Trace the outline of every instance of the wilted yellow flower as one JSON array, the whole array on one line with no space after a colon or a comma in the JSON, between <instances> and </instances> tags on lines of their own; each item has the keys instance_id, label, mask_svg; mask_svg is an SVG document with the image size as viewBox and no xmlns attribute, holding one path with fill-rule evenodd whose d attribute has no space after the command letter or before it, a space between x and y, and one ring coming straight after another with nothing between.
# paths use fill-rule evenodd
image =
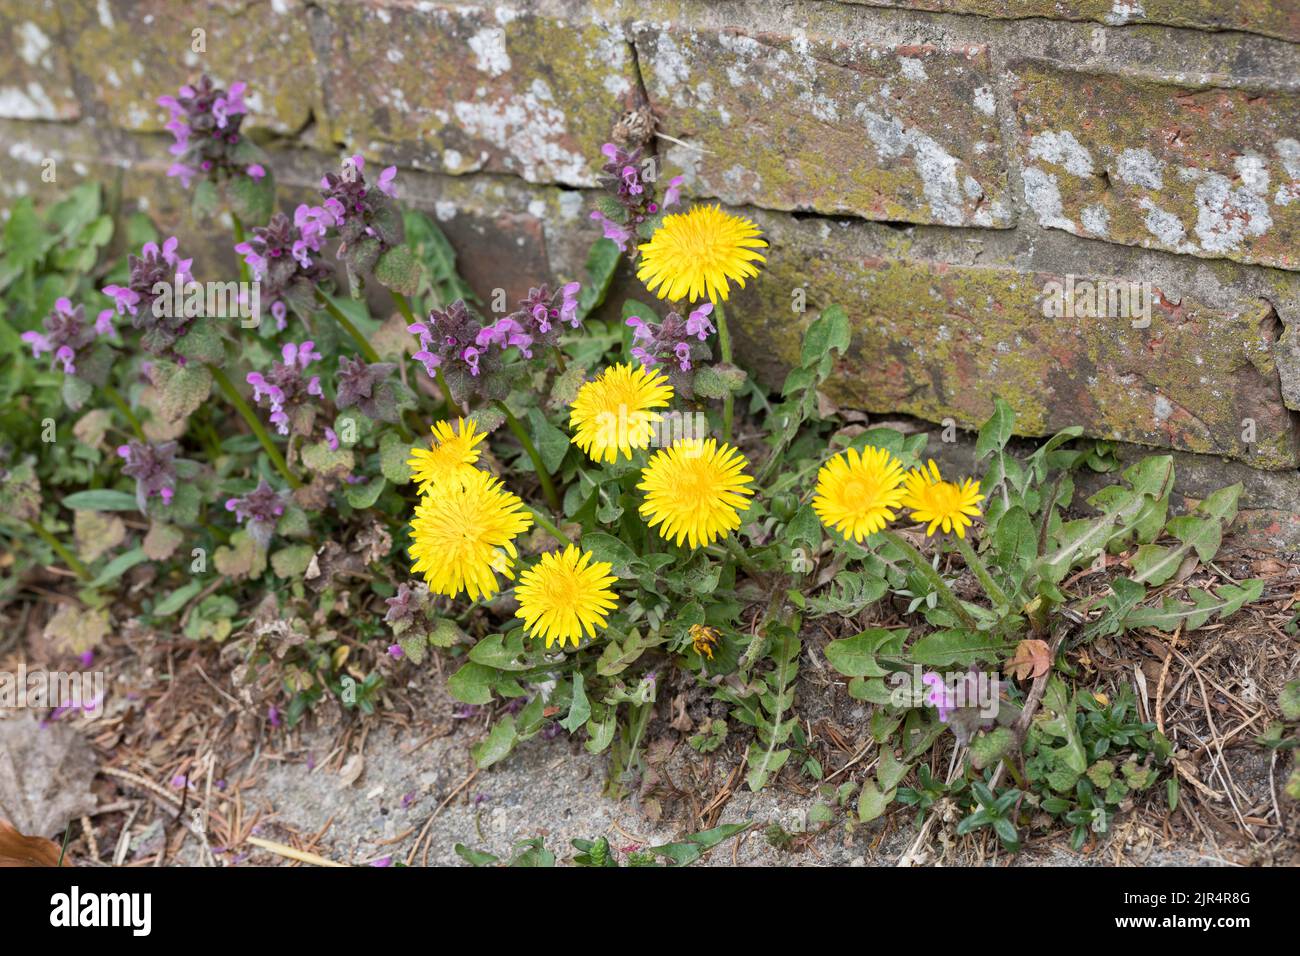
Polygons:
<instances>
[{"instance_id":1,"label":"wilted yellow flower","mask_svg":"<svg viewBox=\"0 0 1300 956\"><path fill-rule=\"evenodd\" d=\"M979 482L969 478L960 485L943 480L934 461L929 459L926 466L910 471L904 478L904 493L900 504L912 510L912 517L921 522L928 522L927 537L940 528L945 532L955 531L959 538L964 538L965 529L973 524L971 518L981 515L978 503L986 497L979 493Z\"/></svg>"},{"instance_id":2,"label":"wilted yellow flower","mask_svg":"<svg viewBox=\"0 0 1300 956\"><path fill-rule=\"evenodd\" d=\"M476 446L484 440L485 434L476 431L475 421L459 418L454 429L450 421L439 421L432 426L433 441L431 449L416 447L411 449L411 458L406 462L412 468L412 479L420 483L419 491L424 494L437 486L449 481L463 482L468 475L476 470L474 466L481 454Z\"/></svg>"},{"instance_id":3,"label":"wilted yellow flower","mask_svg":"<svg viewBox=\"0 0 1300 956\"><path fill-rule=\"evenodd\" d=\"M571 408L570 426L575 431L571 440L595 461L609 463L616 461L621 453L630 460L634 449L648 448L655 431L655 424L664 417L653 409L667 407L673 396L673 390L662 371L628 364L619 364L606 369L595 379L580 388Z\"/></svg>"},{"instance_id":4,"label":"wilted yellow flower","mask_svg":"<svg viewBox=\"0 0 1300 956\"><path fill-rule=\"evenodd\" d=\"M719 642L720 636L719 629L700 624L690 625L689 632L693 649L702 657L713 660L714 656L714 650Z\"/></svg>"},{"instance_id":5,"label":"wilted yellow flower","mask_svg":"<svg viewBox=\"0 0 1300 956\"><path fill-rule=\"evenodd\" d=\"M896 517L893 509L898 508L903 496L903 464L886 450L869 446L860 453L852 447L834 456L819 471L812 507L826 526L857 542L882 529Z\"/></svg>"},{"instance_id":6,"label":"wilted yellow flower","mask_svg":"<svg viewBox=\"0 0 1300 956\"><path fill-rule=\"evenodd\" d=\"M531 637L544 636L548 649L558 640L562 648L568 641L577 648L584 633L594 638L596 630L607 626L607 614L617 606L616 596L609 586L616 580L610 563L593 561L592 554L569 544L563 552L547 552L534 566L523 571L513 592L520 606L515 616L522 618Z\"/></svg>"},{"instance_id":7,"label":"wilted yellow flower","mask_svg":"<svg viewBox=\"0 0 1300 956\"><path fill-rule=\"evenodd\" d=\"M483 471L472 470L463 482L438 486L417 505L411 525L413 573L422 574L432 591L453 597L464 591L473 599L492 596L499 590L498 573L512 579L513 559L518 556L513 540L532 525L533 519L518 497L502 487L500 480Z\"/></svg>"},{"instance_id":8,"label":"wilted yellow flower","mask_svg":"<svg viewBox=\"0 0 1300 956\"><path fill-rule=\"evenodd\" d=\"M764 256L753 250L767 245L753 221L723 212L718 206L696 206L686 213L667 215L649 241L640 245L641 258L637 273L639 279L660 298L675 300L686 298L693 302L703 297L713 302L726 301L733 281L743 288L745 279L757 275L759 269L752 263L765 261Z\"/></svg>"},{"instance_id":9,"label":"wilted yellow flower","mask_svg":"<svg viewBox=\"0 0 1300 956\"><path fill-rule=\"evenodd\" d=\"M646 492L646 499L639 509L650 527L656 528L662 537L679 545L686 540L691 548L707 545L740 527L739 512L749 509L753 491L746 487L753 479L742 471L748 464L746 458L729 444L719 445L716 440L682 439L652 457L643 471L638 489Z\"/></svg>"}]
</instances>

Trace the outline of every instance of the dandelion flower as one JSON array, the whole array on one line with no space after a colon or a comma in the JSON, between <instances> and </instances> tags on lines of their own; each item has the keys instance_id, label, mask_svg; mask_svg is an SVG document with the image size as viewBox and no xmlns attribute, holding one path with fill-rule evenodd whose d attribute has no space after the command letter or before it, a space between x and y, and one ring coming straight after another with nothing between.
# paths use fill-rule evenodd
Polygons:
<instances>
[{"instance_id":1,"label":"dandelion flower","mask_svg":"<svg viewBox=\"0 0 1300 956\"><path fill-rule=\"evenodd\" d=\"M959 485L942 479L934 460L929 460L927 465L909 472L904 478L904 493L900 504L912 510L913 519L929 523L925 533L932 536L939 527L944 532L954 531L959 538L964 538L965 529L972 525L971 518L982 514L977 504L985 499L979 492L979 482L969 478Z\"/></svg>"},{"instance_id":2,"label":"dandelion flower","mask_svg":"<svg viewBox=\"0 0 1300 956\"><path fill-rule=\"evenodd\" d=\"M480 451L476 446L486 437L484 433L476 432L475 422L459 418L454 429L450 421L439 421L432 426L433 440L431 449L411 448L411 458L406 463L412 468L412 478L420 483L419 489L422 494L449 482L463 483L466 478L475 471L474 465L480 457Z\"/></svg>"},{"instance_id":3,"label":"dandelion flower","mask_svg":"<svg viewBox=\"0 0 1300 956\"><path fill-rule=\"evenodd\" d=\"M616 461L621 453L630 460L634 449L648 448L655 431L655 424L664 417L653 409L667 407L673 396L673 390L663 372L629 364L620 364L606 369L597 378L581 387L572 405L570 423L575 432L571 440L595 461L609 463Z\"/></svg>"},{"instance_id":4,"label":"dandelion flower","mask_svg":"<svg viewBox=\"0 0 1300 956\"><path fill-rule=\"evenodd\" d=\"M749 464L744 456L729 444L719 445L716 440L682 439L655 454L642 472L642 481L637 487L648 494L639 511L662 537L679 545L686 540L691 548L707 545L740 527L739 512L749 509L753 491L746 487L753 479L742 471Z\"/></svg>"},{"instance_id":5,"label":"dandelion flower","mask_svg":"<svg viewBox=\"0 0 1300 956\"><path fill-rule=\"evenodd\" d=\"M533 525L532 515L526 511L520 498L502 487L500 480L482 471L470 470L463 483L438 486L418 504L411 525L413 573L422 574L431 591L454 597L464 590L473 599L493 596L499 589L498 572L512 579L513 560L518 555L512 540Z\"/></svg>"},{"instance_id":6,"label":"dandelion flower","mask_svg":"<svg viewBox=\"0 0 1300 956\"><path fill-rule=\"evenodd\" d=\"M549 649L557 640L562 648L568 641L576 648L584 635L594 637L597 629L607 627L607 615L617 604L616 596L609 586L618 579L611 574L611 563L592 561L592 554L570 544L563 552L544 553L536 565L523 571L513 592L520 606L515 616L523 618L530 637L543 636Z\"/></svg>"},{"instance_id":7,"label":"dandelion flower","mask_svg":"<svg viewBox=\"0 0 1300 956\"><path fill-rule=\"evenodd\" d=\"M713 302L726 301L733 281L743 288L745 279L757 275L758 270L754 263L766 261L755 249L767 246L753 221L723 212L718 206L698 206L685 213L668 215L648 242L640 245L641 258L637 276L657 297L673 300L688 298L692 303L703 297Z\"/></svg>"},{"instance_id":8,"label":"dandelion flower","mask_svg":"<svg viewBox=\"0 0 1300 956\"><path fill-rule=\"evenodd\" d=\"M689 634L693 648L702 658L706 658L711 661L714 657L714 651L719 641L720 636L719 629L700 624L690 625Z\"/></svg>"},{"instance_id":9,"label":"dandelion flower","mask_svg":"<svg viewBox=\"0 0 1300 956\"><path fill-rule=\"evenodd\" d=\"M824 525L857 542L881 530L894 518L903 496L903 464L886 450L868 446L861 453L851 448L834 456L820 469L812 506Z\"/></svg>"}]
</instances>

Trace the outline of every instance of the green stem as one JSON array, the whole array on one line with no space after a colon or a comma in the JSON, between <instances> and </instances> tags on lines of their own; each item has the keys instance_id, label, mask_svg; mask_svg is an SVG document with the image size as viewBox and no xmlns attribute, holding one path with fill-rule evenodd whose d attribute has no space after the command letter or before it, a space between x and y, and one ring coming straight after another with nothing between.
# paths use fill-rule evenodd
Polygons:
<instances>
[{"instance_id":1,"label":"green stem","mask_svg":"<svg viewBox=\"0 0 1300 956\"><path fill-rule=\"evenodd\" d=\"M525 508L531 513L536 523L563 544L567 546L575 544L570 537L563 532L549 517L545 512L533 506L525 504Z\"/></svg>"},{"instance_id":2,"label":"green stem","mask_svg":"<svg viewBox=\"0 0 1300 956\"><path fill-rule=\"evenodd\" d=\"M920 551L903 537L890 529L885 529L880 533L905 554L914 567L927 581L939 595L941 599L958 618L964 626L973 630L977 627L975 620L956 597L938 573Z\"/></svg>"},{"instance_id":3,"label":"green stem","mask_svg":"<svg viewBox=\"0 0 1300 956\"><path fill-rule=\"evenodd\" d=\"M1006 594L993 578L986 565L967 541L962 537L957 537L957 547L967 565L974 573L987 594L995 606L999 605L1010 608L1010 600Z\"/></svg>"},{"instance_id":4,"label":"green stem","mask_svg":"<svg viewBox=\"0 0 1300 956\"><path fill-rule=\"evenodd\" d=\"M275 468L293 489L301 487L302 483L289 469L283 457L259 419L222 370L209 364L207 367L220 388L227 398L244 419L257 438Z\"/></svg>"},{"instance_id":5,"label":"green stem","mask_svg":"<svg viewBox=\"0 0 1300 956\"><path fill-rule=\"evenodd\" d=\"M502 401L496 401L496 406L503 412L508 427L523 446L530 459L539 478L544 496L551 509L558 513L562 512L561 502L551 479L532 441L520 422Z\"/></svg>"},{"instance_id":6,"label":"green stem","mask_svg":"<svg viewBox=\"0 0 1300 956\"><path fill-rule=\"evenodd\" d=\"M400 312L409 325L415 323L414 313L409 301L405 295L391 290L389 291Z\"/></svg>"},{"instance_id":7,"label":"green stem","mask_svg":"<svg viewBox=\"0 0 1300 956\"><path fill-rule=\"evenodd\" d=\"M744 569L750 574L755 576L759 573L736 539L734 535L729 534L721 539L728 552L737 562Z\"/></svg>"},{"instance_id":8,"label":"green stem","mask_svg":"<svg viewBox=\"0 0 1300 956\"><path fill-rule=\"evenodd\" d=\"M368 363L374 364L380 362L380 357L376 351L344 313L326 296L318 290L317 297L327 311L351 337Z\"/></svg>"},{"instance_id":9,"label":"green stem","mask_svg":"<svg viewBox=\"0 0 1300 956\"><path fill-rule=\"evenodd\" d=\"M716 322L718 333L721 361L726 364L732 364L732 352L731 341L724 308L721 302L715 302L713 312ZM733 395L729 390L724 398L723 417L723 433L724 441L729 443L732 438L733 426L734 400Z\"/></svg>"},{"instance_id":10,"label":"green stem","mask_svg":"<svg viewBox=\"0 0 1300 956\"><path fill-rule=\"evenodd\" d=\"M448 417L463 417L464 414L458 404L453 397L448 383L442 369L438 368L436 371L435 380L441 391L448 407Z\"/></svg>"},{"instance_id":11,"label":"green stem","mask_svg":"<svg viewBox=\"0 0 1300 956\"><path fill-rule=\"evenodd\" d=\"M231 215L234 235L237 245L244 243L246 238L246 234L242 223L239 217L232 210ZM251 280L249 266L241 254L238 260L238 268L241 282L247 285Z\"/></svg>"},{"instance_id":12,"label":"green stem","mask_svg":"<svg viewBox=\"0 0 1300 956\"><path fill-rule=\"evenodd\" d=\"M106 395L121 412L128 421L137 438L142 442L146 441L140 422L118 391L110 383L103 386Z\"/></svg>"},{"instance_id":13,"label":"green stem","mask_svg":"<svg viewBox=\"0 0 1300 956\"><path fill-rule=\"evenodd\" d=\"M65 562L83 582L90 580L90 574L82 562L74 555L51 533L37 521L28 519L28 523L36 532Z\"/></svg>"}]
</instances>

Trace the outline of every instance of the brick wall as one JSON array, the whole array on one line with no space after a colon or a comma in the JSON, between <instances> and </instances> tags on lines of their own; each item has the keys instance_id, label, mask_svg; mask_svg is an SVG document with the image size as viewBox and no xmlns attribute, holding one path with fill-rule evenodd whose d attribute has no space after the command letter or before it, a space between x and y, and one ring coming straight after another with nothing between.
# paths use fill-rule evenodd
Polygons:
<instances>
[{"instance_id":1,"label":"brick wall","mask_svg":"<svg viewBox=\"0 0 1300 956\"><path fill-rule=\"evenodd\" d=\"M1255 524L1274 543L1300 541L1300 0L737 0L534 0L496 5L395 0L211 2L198 9L162 0L0 0L0 191L51 197L81 177L114 178L166 225L192 236L184 194L160 176L168 161L156 98L205 69L225 83L242 78L288 199L303 195L343 148L401 168L402 195L438 215L477 287L519 289L550 274L576 275L592 233L586 211L602 144L625 109L649 104L659 121L664 169L686 174L689 194L740 208L760 221L773 244L769 267L733 309L741 355L774 381L811 310L837 300L853 315L858 334L831 396L846 405L967 426L985 417L996 394L1014 403L1030 436L1078 422L1092 435L1179 451L1188 485L1244 477ZM1043 315L1043 289L1067 279L1151 283L1152 321ZM58 161L57 183L42 182L41 161ZM809 312L794 311L795 289L804 289ZM202 30L207 52L192 52L193 31Z\"/></svg>"}]
</instances>

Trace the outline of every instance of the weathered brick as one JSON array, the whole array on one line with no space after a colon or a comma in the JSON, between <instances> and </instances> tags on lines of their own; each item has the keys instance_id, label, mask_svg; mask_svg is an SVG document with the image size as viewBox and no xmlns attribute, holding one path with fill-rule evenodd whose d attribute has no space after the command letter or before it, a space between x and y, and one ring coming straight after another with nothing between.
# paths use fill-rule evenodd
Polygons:
<instances>
[{"instance_id":1,"label":"weathered brick","mask_svg":"<svg viewBox=\"0 0 1300 956\"><path fill-rule=\"evenodd\" d=\"M1114 26L1148 23L1215 31L1238 30L1300 42L1300 6L1292 0L844 0L844 2L880 7L899 7L913 10L964 14L1013 19L1036 17L1092 21Z\"/></svg>"},{"instance_id":2,"label":"weathered brick","mask_svg":"<svg viewBox=\"0 0 1300 956\"><path fill-rule=\"evenodd\" d=\"M331 27L326 80L332 137L399 163L456 174L483 171L516 173L528 181L593 186L603 159L599 151L619 117L633 102L635 79L630 47L617 29L594 18L572 23L503 6L491 8L445 4L342 3L332 0L327 5Z\"/></svg>"},{"instance_id":3,"label":"weathered brick","mask_svg":"<svg viewBox=\"0 0 1300 956\"><path fill-rule=\"evenodd\" d=\"M0 0L0 118L50 120L63 120L77 118L79 110L66 55L61 45L60 19L53 0Z\"/></svg>"},{"instance_id":4,"label":"weathered brick","mask_svg":"<svg viewBox=\"0 0 1300 956\"><path fill-rule=\"evenodd\" d=\"M107 122L128 130L161 131L169 115L155 103L158 96L171 93L206 71L223 87L241 79L249 85L245 95L249 108L248 125L288 133L304 127L320 102L306 0L255 0L248 2L221 0L200 5L174 3L167 0L99 0L96 4L59 0L65 27L73 42L73 67L91 82L100 112ZM195 30L200 30L205 52L195 52Z\"/></svg>"},{"instance_id":5,"label":"weathered brick","mask_svg":"<svg viewBox=\"0 0 1300 956\"><path fill-rule=\"evenodd\" d=\"M1061 70L1032 60L1012 64L1016 77L1013 93L1021 135L1019 151L1026 200L1042 225L1085 236L1206 257L1217 257L1300 270L1300 96L1221 90L1199 90Z\"/></svg>"},{"instance_id":6,"label":"weathered brick","mask_svg":"<svg viewBox=\"0 0 1300 956\"><path fill-rule=\"evenodd\" d=\"M884 48L829 39L724 30L687 30L639 23L633 33L650 100L665 132L698 148L670 147L667 165L686 169L692 190L731 203L920 223L997 227L1010 225L1006 170L999 143L994 86L985 47L950 50L926 46Z\"/></svg>"},{"instance_id":7,"label":"weathered brick","mask_svg":"<svg viewBox=\"0 0 1300 956\"><path fill-rule=\"evenodd\" d=\"M918 258L904 238L879 254L863 251L845 228L827 228L815 237L806 226L764 217L773 246L767 271L739 297L733 313L739 350L774 383L798 354L803 317L791 313L792 289L805 286L811 310L838 301L854 321L854 345L838 369L829 394L846 406L880 412L904 412L937 422L949 417L965 428L977 425L989 415L995 395L1004 398L1016 409L1020 434L1043 435L1077 423L1091 436L1238 458L1260 468L1294 468L1299 460L1295 422L1283 403L1272 351L1275 333L1268 304L1246 299L1236 311L1211 308L1173 290L1154 290L1150 328L1135 328L1129 318L1046 318L1041 303L1046 283L1063 277L1000 266L957 265ZM1246 441L1247 418L1254 422L1254 443Z\"/></svg>"}]
</instances>

